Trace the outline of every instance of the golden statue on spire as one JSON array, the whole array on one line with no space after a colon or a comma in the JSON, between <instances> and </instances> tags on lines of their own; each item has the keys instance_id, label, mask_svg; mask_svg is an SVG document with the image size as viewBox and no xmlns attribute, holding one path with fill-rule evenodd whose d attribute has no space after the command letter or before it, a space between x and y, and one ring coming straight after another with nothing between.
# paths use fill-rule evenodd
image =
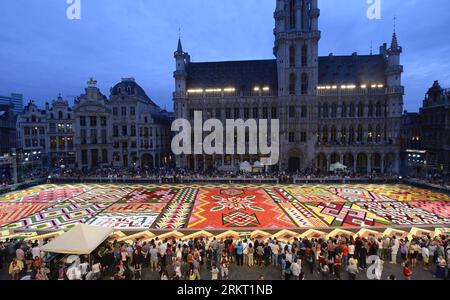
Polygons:
<instances>
[{"instance_id":1,"label":"golden statue on spire","mask_svg":"<svg viewBox=\"0 0 450 300\"><path fill-rule=\"evenodd\" d=\"M95 87L97 84L97 80L96 80L92 77L90 77L89 81L87 83L89 87Z\"/></svg>"}]
</instances>

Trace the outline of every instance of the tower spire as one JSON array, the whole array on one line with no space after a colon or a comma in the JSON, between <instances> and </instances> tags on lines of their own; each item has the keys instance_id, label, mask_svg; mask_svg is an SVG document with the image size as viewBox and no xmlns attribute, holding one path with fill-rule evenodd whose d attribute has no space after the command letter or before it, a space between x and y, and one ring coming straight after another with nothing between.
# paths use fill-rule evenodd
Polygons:
<instances>
[{"instance_id":1,"label":"tower spire","mask_svg":"<svg viewBox=\"0 0 450 300\"><path fill-rule=\"evenodd\" d=\"M399 46L396 33L396 20L397 20L396 16L394 16L393 33L391 44L391 50L398 50L399 48Z\"/></svg>"},{"instance_id":2,"label":"tower spire","mask_svg":"<svg viewBox=\"0 0 450 300\"><path fill-rule=\"evenodd\" d=\"M179 37L178 41L177 52L182 53L183 53L183 49L181 39L181 26L179 29Z\"/></svg>"}]
</instances>

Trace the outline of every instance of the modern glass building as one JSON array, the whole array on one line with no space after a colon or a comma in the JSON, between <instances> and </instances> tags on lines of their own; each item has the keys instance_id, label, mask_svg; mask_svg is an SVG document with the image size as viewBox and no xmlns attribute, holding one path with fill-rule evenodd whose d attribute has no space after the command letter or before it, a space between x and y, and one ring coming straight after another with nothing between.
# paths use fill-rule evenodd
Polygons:
<instances>
[{"instance_id":1,"label":"modern glass building","mask_svg":"<svg viewBox=\"0 0 450 300\"><path fill-rule=\"evenodd\" d=\"M0 105L3 104L8 104L13 105L13 109L12 110L15 115L16 115L22 112L23 108L23 96L22 94L18 94L14 93L9 96L0 96Z\"/></svg>"}]
</instances>

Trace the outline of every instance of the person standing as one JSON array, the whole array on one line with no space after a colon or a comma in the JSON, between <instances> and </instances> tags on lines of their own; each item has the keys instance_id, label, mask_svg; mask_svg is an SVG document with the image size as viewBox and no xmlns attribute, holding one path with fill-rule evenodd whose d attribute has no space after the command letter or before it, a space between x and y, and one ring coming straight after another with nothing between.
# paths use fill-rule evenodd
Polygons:
<instances>
[{"instance_id":1,"label":"person standing","mask_svg":"<svg viewBox=\"0 0 450 300\"><path fill-rule=\"evenodd\" d=\"M314 258L313 253L311 248L307 248L305 252L305 257L308 267L310 274L313 274L314 270Z\"/></svg>"},{"instance_id":2,"label":"person standing","mask_svg":"<svg viewBox=\"0 0 450 300\"><path fill-rule=\"evenodd\" d=\"M229 264L227 256L222 258L221 267L221 276L222 280L228 280L229 276Z\"/></svg>"},{"instance_id":3,"label":"person standing","mask_svg":"<svg viewBox=\"0 0 450 300\"><path fill-rule=\"evenodd\" d=\"M447 265L445 258L441 256L439 256L437 260L436 267L436 275L435 273L436 278L441 279L445 279L445 269Z\"/></svg>"},{"instance_id":4,"label":"person standing","mask_svg":"<svg viewBox=\"0 0 450 300\"><path fill-rule=\"evenodd\" d=\"M24 267L24 265L23 261L19 260L15 257L10 264L9 269L9 275L11 276L12 280L19 280L19 275L22 271Z\"/></svg>"},{"instance_id":5,"label":"person standing","mask_svg":"<svg viewBox=\"0 0 450 300\"><path fill-rule=\"evenodd\" d=\"M423 243L421 248L421 252L422 256L423 266L424 270L428 270L428 267L430 256L429 250L426 244L427 243Z\"/></svg>"},{"instance_id":6,"label":"person standing","mask_svg":"<svg viewBox=\"0 0 450 300\"><path fill-rule=\"evenodd\" d=\"M320 269L322 280L329 280L330 272L330 271L329 267L327 263L321 263L320 265Z\"/></svg>"},{"instance_id":7,"label":"person standing","mask_svg":"<svg viewBox=\"0 0 450 300\"><path fill-rule=\"evenodd\" d=\"M270 261L272 257L272 253L271 248L268 243L266 243L264 249L264 260L265 266L269 266L270 265Z\"/></svg>"},{"instance_id":8,"label":"person standing","mask_svg":"<svg viewBox=\"0 0 450 300\"><path fill-rule=\"evenodd\" d=\"M342 242L340 246L340 250L341 254L342 264L344 269L347 269L348 265L349 248L345 242Z\"/></svg>"},{"instance_id":9,"label":"person standing","mask_svg":"<svg viewBox=\"0 0 450 300\"><path fill-rule=\"evenodd\" d=\"M341 279L340 272L341 274L342 260L342 256L341 254L337 254L334 261L334 275L337 281Z\"/></svg>"},{"instance_id":10,"label":"person standing","mask_svg":"<svg viewBox=\"0 0 450 300\"><path fill-rule=\"evenodd\" d=\"M348 271L349 280L356 280L356 277L359 272L359 270L357 264L357 260L352 257L349 262ZM351 262L354 260L356 262Z\"/></svg>"},{"instance_id":11,"label":"person standing","mask_svg":"<svg viewBox=\"0 0 450 300\"><path fill-rule=\"evenodd\" d=\"M413 273L411 269L410 268L408 263L405 263L404 267L403 268L403 273L405 280L411 280L411 279L413 275Z\"/></svg>"},{"instance_id":12,"label":"person standing","mask_svg":"<svg viewBox=\"0 0 450 300\"><path fill-rule=\"evenodd\" d=\"M216 265L214 263L211 270L211 280L215 281L218 280L219 271Z\"/></svg>"},{"instance_id":13,"label":"person standing","mask_svg":"<svg viewBox=\"0 0 450 300\"><path fill-rule=\"evenodd\" d=\"M236 260L237 266L243 266L243 247L242 242L239 241L235 248L236 256Z\"/></svg>"},{"instance_id":14,"label":"person standing","mask_svg":"<svg viewBox=\"0 0 450 300\"><path fill-rule=\"evenodd\" d=\"M377 280L381 280L384 266L384 260L382 259L377 259L375 263L375 279Z\"/></svg>"},{"instance_id":15,"label":"person standing","mask_svg":"<svg viewBox=\"0 0 450 300\"><path fill-rule=\"evenodd\" d=\"M272 265L276 267L278 264L279 246L275 240L274 242L270 244L272 256Z\"/></svg>"},{"instance_id":16,"label":"person standing","mask_svg":"<svg viewBox=\"0 0 450 300\"><path fill-rule=\"evenodd\" d=\"M391 245L391 262L392 264L396 264L397 262L397 257L400 245L399 240L395 237L397 236L393 236L392 238Z\"/></svg>"},{"instance_id":17,"label":"person standing","mask_svg":"<svg viewBox=\"0 0 450 300\"><path fill-rule=\"evenodd\" d=\"M252 244L250 243L248 247L248 251L247 253L248 259L247 257L248 265L249 267L253 267L254 263L254 249Z\"/></svg>"},{"instance_id":18,"label":"person standing","mask_svg":"<svg viewBox=\"0 0 450 300\"><path fill-rule=\"evenodd\" d=\"M194 259L192 263L192 268L194 273L196 277L196 280L201 280L199 269L200 269L200 264L198 260L196 259Z\"/></svg>"},{"instance_id":19,"label":"person standing","mask_svg":"<svg viewBox=\"0 0 450 300\"><path fill-rule=\"evenodd\" d=\"M153 271L157 271L158 265L158 250L156 247L156 245L152 245L152 247L149 251L150 257L150 270Z\"/></svg>"},{"instance_id":20,"label":"person standing","mask_svg":"<svg viewBox=\"0 0 450 300\"><path fill-rule=\"evenodd\" d=\"M298 264L298 260L295 260L291 265L290 269L292 273L292 280L299 280L299 276L301 272L301 268L299 262Z\"/></svg>"},{"instance_id":21,"label":"person standing","mask_svg":"<svg viewBox=\"0 0 450 300\"><path fill-rule=\"evenodd\" d=\"M286 260L285 265L285 269L284 274L285 280L290 280L291 278L292 273L291 268L292 263L288 260Z\"/></svg>"}]
</instances>

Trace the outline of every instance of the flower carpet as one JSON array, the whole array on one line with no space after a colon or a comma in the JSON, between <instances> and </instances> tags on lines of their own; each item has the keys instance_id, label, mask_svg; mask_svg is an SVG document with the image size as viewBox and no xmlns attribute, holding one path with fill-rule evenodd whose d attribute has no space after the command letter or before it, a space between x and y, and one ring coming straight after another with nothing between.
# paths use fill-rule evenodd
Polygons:
<instances>
[{"instance_id":1,"label":"flower carpet","mask_svg":"<svg viewBox=\"0 0 450 300\"><path fill-rule=\"evenodd\" d=\"M56 185L48 184L0 195L0 229L18 231L46 231L67 230L79 223L84 223L112 228L123 231L164 230L270 230L297 229L352 228L431 227L448 227L450 223L450 195L405 185L376 185L372 184L326 185L191 185L136 185L90 184Z\"/></svg>"}]
</instances>

